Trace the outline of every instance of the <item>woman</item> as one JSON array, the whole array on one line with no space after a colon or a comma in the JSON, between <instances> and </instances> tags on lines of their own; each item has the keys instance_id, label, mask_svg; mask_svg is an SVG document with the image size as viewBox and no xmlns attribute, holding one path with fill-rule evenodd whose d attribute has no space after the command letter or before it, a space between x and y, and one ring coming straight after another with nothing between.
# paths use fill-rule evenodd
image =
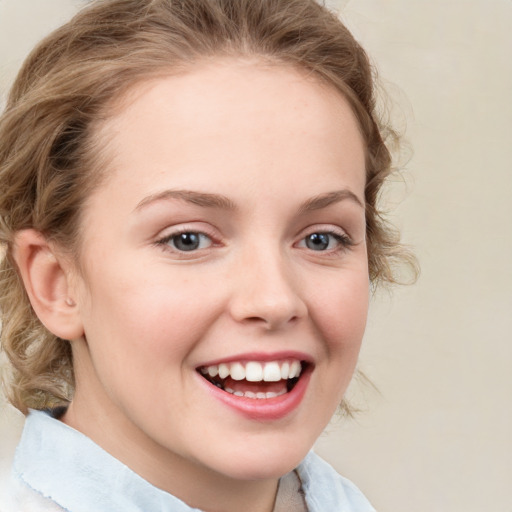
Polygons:
<instances>
[{"instance_id":1,"label":"woman","mask_svg":"<svg viewBox=\"0 0 512 512\"><path fill-rule=\"evenodd\" d=\"M374 510L358 489L309 451L341 401L353 374L365 326L370 282L393 281L390 262L402 255L395 236L378 215L377 195L390 170L390 155L375 113L372 74L365 53L335 16L311 0L108 0L94 3L49 37L32 53L18 76L0 124L1 239L7 250L2 270L2 345L12 364L11 402L28 416L8 489L13 510L169 510L240 511L320 510L367 511Z\"/></svg>"}]
</instances>

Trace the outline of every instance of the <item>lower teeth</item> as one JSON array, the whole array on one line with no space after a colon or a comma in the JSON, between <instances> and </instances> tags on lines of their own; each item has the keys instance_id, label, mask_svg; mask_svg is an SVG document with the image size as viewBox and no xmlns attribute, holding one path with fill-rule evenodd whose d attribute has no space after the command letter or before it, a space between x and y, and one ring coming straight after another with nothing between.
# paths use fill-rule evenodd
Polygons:
<instances>
[{"instance_id":1,"label":"lower teeth","mask_svg":"<svg viewBox=\"0 0 512 512\"><path fill-rule=\"evenodd\" d=\"M282 395L286 393L285 389L278 393L274 392L259 392L255 393L250 391L243 392L239 391L235 391L230 388L222 388L222 386L217 386L225 391L236 396L249 398L252 399L265 399L274 398Z\"/></svg>"},{"instance_id":2,"label":"lower teeth","mask_svg":"<svg viewBox=\"0 0 512 512\"><path fill-rule=\"evenodd\" d=\"M299 380L299 378L287 379L285 384L283 382L283 388L278 391L270 391L266 392L260 391L259 392L253 391L243 391L235 390L227 386L226 385L225 379L218 380L218 378L210 378L203 372L201 372L202 376L212 384L224 391L235 396L258 400L274 398L285 394L291 391Z\"/></svg>"}]
</instances>

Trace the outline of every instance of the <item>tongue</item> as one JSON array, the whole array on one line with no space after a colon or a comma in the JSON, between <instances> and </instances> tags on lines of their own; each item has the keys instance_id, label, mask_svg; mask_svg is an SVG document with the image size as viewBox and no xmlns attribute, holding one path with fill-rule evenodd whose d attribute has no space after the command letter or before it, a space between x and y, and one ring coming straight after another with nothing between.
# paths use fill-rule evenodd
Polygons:
<instances>
[{"instance_id":1,"label":"tongue","mask_svg":"<svg viewBox=\"0 0 512 512\"><path fill-rule=\"evenodd\" d=\"M273 392L279 394L287 391L287 380L281 380L277 382L267 382L263 381L259 382L251 382L244 380L237 381L228 376L224 382L224 388L229 388L236 392L237 391L244 393L248 391L253 393L264 392Z\"/></svg>"}]
</instances>

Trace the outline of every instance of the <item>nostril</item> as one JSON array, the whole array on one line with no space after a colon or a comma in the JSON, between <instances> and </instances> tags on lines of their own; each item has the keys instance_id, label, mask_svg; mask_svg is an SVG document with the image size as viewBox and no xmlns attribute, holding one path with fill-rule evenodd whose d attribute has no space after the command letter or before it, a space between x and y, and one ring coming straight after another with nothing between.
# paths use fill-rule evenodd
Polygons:
<instances>
[{"instance_id":1,"label":"nostril","mask_svg":"<svg viewBox=\"0 0 512 512\"><path fill-rule=\"evenodd\" d=\"M253 274L250 281L241 280L231 298L230 307L232 317L239 322L255 325L264 325L268 329L275 329L290 323L294 323L307 314L307 307L297 290L292 276L285 277L282 273L273 272L271 267L276 265L269 262L264 273Z\"/></svg>"},{"instance_id":2,"label":"nostril","mask_svg":"<svg viewBox=\"0 0 512 512\"><path fill-rule=\"evenodd\" d=\"M281 316L274 314L275 315L259 316L251 316L242 320L246 323L253 324L260 324L266 328L270 330L276 329L282 326L291 324L295 323L299 320L299 316L295 315L291 316Z\"/></svg>"}]
</instances>

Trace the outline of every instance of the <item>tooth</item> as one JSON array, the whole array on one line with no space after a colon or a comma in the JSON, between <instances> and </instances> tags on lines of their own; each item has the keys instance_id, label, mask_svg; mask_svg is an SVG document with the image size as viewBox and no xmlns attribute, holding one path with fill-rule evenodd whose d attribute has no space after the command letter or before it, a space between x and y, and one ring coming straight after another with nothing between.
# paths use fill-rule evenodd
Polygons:
<instances>
[{"instance_id":1,"label":"tooth","mask_svg":"<svg viewBox=\"0 0 512 512\"><path fill-rule=\"evenodd\" d=\"M266 398L273 398L278 396L278 394L274 392L267 392L266 394Z\"/></svg>"},{"instance_id":2,"label":"tooth","mask_svg":"<svg viewBox=\"0 0 512 512\"><path fill-rule=\"evenodd\" d=\"M299 376L301 372L301 366L299 361L293 361L290 366L290 369L289 378L294 378Z\"/></svg>"},{"instance_id":3,"label":"tooth","mask_svg":"<svg viewBox=\"0 0 512 512\"><path fill-rule=\"evenodd\" d=\"M240 391L235 391L234 394L235 396L239 396L240 397L244 396L244 393Z\"/></svg>"},{"instance_id":4,"label":"tooth","mask_svg":"<svg viewBox=\"0 0 512 512\"><path fill-rule=\"evenodd\" d=\"M284 362L281 367L281 378L283 379L287 379L289 378L289 374L290 366L288 362Z\"/></svg>"},{"instance_id":5,"label":"tooth","mask_svg":"<svg viewBox=\"0 0 512 512\"><path fill-rule=\"evenodd\" d=\"M270 362L265 364L263 372L263 380L269 382L276 382L281 380L281 370L277 362Z\"/></svg>"},{"instance_id":6,"label":"tooth","mask_svg":"<svg viewBox=\"0 0 512 512\"><path fill-rule=\"evenodd\" d=\"M284 388L283 390L278 392L277 395L278 396L280 396L286 393L287 392Z\"/></svg>"},{"instance_id":7,"label":"tooth","mask_svg":"<svg viewBox=\"0 0 512 512\"><path fill-rule=\"evenodd\" d=\"M200 371L202 374L206 374L208 373L208 369L206 367L202 367L201 369L200 367Z\"/></svg>"},{"instance_id":8,"label":"tooth","mask_svg":"<svg viewBox=\"0 0 512 512\"><path fill-rule=\"evenodd\" d=\"M259 399L265 399L266 397L266 393L264 392L260 392L256 393L256 398Z\"/></svg>"},{"instance_id":9,"label":"tooth","mask_svg":"<svg viewBox=\"0 0 512 512\"><path fill-rule=\"evenodd\" d=\"M223 363L219 365L218 370L218 374L220 378L224 379L228 376L229 376L230 371L228 365Z\"/></svg>"},{"instance_id":10,"label":"tooth","mask_svg":"<svg viewBox=\"0 0 512 512\"><path fill-rule=\"evenodd\" d=\"M233 363L230 368L230 372L231 378L238 381L240 380L244 380L245 378L245 370L243 366L239 363Z\"/></svg>"},{"instance_id":11,"label":"tooth","mask_svg":"<svg viewBox=\"0 0 512 512\"><path fill-rule=\"evenodd\" d=\"M245 369L245 377L247 381L254 382L260 382L263 378L263 372L262 365L257 362L247 362Z\"/></svg>"},{"instance_id":12,"label":"tooth","mask_svg":"<svg viewBox=\"0 0 512 512\"><path fill-rule=\"evenodd\" d=\"M250 391L246 391L244 395L245 397L254 399L255 397L256 399L256 395L255 393Z\"/></svg>"},{"instance_id":13,"label":"tooth","mask_svg":"<svg viewBox=\"0 0 512 512\"><path fill-rule=\"evenodd\" d=\"M226 387L224 390L229 393L232 394L234 394L234 390L230 388Z\"/></svg>"},{"instance_id":14,"label":"tooth","mask_svg":"<svg viewBox=\"0 0 512 512\"><path fill-rule=\"evenodd\" d=\"M210 377L214 377L218 375L218 367L216 366L210 366L207 368L208 374Z\"/></svg>"}]
</instances>

